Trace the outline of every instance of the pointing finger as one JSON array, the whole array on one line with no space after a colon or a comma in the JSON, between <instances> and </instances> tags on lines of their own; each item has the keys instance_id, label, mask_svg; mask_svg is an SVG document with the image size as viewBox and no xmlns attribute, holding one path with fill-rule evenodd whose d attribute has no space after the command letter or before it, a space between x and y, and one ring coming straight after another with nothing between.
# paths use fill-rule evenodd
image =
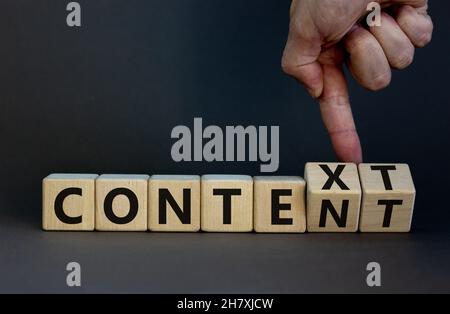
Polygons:
<instances>
[{"instance_id":1,"label":"pointing finger","mask_svg":"<svg viewBox=\"0 0 450 314\"><path fill-rule=\"evenodd\" d=\"M346 80L340 62L326 62L320 61L323 63L324 83L324 88L323 93L319 100L322 119L330 137L336 155L339 160L347 162L362 163L362 151L359 138L356 129L350 105Z\"/></svg>"}]
</instances>

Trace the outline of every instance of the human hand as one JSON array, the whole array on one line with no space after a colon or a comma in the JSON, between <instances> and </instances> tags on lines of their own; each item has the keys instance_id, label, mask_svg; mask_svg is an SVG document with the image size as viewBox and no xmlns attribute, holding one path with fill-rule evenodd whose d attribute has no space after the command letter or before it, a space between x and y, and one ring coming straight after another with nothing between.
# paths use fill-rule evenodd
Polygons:
<instances>
[{"instance_id":1,"label":"human hand","mask_svg":"<svg viewBox=\"0 0 450 314\"><path fill-rule=\"evenodd\" d=\"M371 0L293 0L290 13L290 29L282 61L283 70L303 84L312 96L319 100L322 119L328 131L336 154L340 161L362 163L362 150L350 106L347 84L342 67L345 62L356 81L369 90L377 91L389 85L391 80L391 68L403 69L413 62L415 47L423 47L431 41L433 24L427 13L428 0L378 0L382 8L381 26L365 28L358 23L367 13L367 7Z\"/></svg>"}]
</instances>

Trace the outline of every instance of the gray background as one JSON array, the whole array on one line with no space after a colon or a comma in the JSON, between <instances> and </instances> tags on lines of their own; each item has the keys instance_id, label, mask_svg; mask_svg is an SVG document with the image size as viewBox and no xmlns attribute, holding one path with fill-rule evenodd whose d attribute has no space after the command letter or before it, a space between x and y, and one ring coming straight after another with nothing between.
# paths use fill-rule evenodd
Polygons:
<instances>
[{"instance_id":1,"label":"gray background","mask_svg":"<svg viewBox=\"0 0 450 314\"><path fill-rule=\"evenodd\" d=\"M112 0L80 1L83 10L82 29L70 29L65 24L67 1L2 0L0 5L0 138L2 146L0 164L0 292L106 292L229 293L362 292L450 292L450 240L448 192L450 157L448 146L450 108L448 101L450 6L447 1L431 0L431 13L437 26L432 46L417 52L416 61L409 69L394 74L393 82L387 90L372 94L351 82L352 104L363 144L366 162L405 162L410 164L418 193L412 233L398 235L332 234L278 235L246 234L48 233L41 231L41 179L51 172L204 174L209 173L229 173L258 174L259 163L174 163L170 157L170 131L177 124L191 125L194 117L203 117L204 124L229 125L280 125L280 175L302 175L305 161L335 160L327 136L320 121L318 107L294 81L281 73L280 60L287 33L289 0L234 0L124 1ZM83 288L65 288L65 265L72 260L82 263ZM382 263L383 288L370 289L365 286L365 265L371 261Z\"/></svg>"}]
</instances>

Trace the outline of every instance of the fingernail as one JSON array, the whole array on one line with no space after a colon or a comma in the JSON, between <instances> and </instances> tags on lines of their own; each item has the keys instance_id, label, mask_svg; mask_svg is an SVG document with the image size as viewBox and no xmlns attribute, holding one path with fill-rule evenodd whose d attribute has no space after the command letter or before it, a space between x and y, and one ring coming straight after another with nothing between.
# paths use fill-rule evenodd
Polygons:
<instances>
[{"instance_id":1,"label":"fingernail","mask_svg":"<svg viewBox=\"0 0 450 314\"><path fill-rule=\"evenodd\" d=\"M306 88L311 97L315 98L316 99L320 97L320 95L317 90L313 90L313 89L306 87L308 88Z\"/></svg>"}]
</instances>

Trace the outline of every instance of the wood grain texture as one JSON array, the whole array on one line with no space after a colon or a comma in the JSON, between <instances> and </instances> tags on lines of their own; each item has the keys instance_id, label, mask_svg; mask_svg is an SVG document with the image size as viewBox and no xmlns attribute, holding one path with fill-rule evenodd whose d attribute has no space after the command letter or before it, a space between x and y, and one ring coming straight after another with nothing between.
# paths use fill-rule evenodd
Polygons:
<instances>
[{"instance_id":1,"label":"wood grain texture","mask_svg":"<svg viewBox=\"0 0 450 314\"><path fill-rule=\"evenodd\" d=\"M103 231L147 231L147 221L148 205L147 200L149 175L100 175L96 181L96 230ZM121 193L112 198L112 211L114 216L118 217L121 222L117 224L107 217L107 210L105 207L105 199L119 188L130 193L130 197ZM137 210L136 215L131 216L132 200L134 196L137 203ZM127 217L132 219L126 223L122 223Z\"/></svg>"},{"instance_id":2,"label":"wood grain texture","mask_svg":"<svg viewBox=\"0 0 450 314\"><path fill-rule=\"evenodd\" d=\"M249 232L253 230L253 181L250 176L232 175L204 175L201 179L201 230L209 232ZM224 201L225 197L221 195L214 195L214 190L224 190L238 192L241 194L231 196L231 215L229 223L225 220L224 213Z\"/></svg>"},{"instance_id":3,"label":"wood grain texture","mask_svg":"<svg viewBox=\"0 0 450 314\"><path fill-rule=\"evenodd\" d=\"M300 177L254 176L254 231L264 233L304 233L306 230L306 218L305 201L306 183L304 179Z\"/></svg>"},{"instance_id":4,"label":"wood grain texture","mask_svg":"<svg viewBox=\"0 0 450 314\"><path fill-rule=\"evenodd\" d=\"M404 164L359 164L359 171L363 194L360 224L360 232L410 232L411 226L416 192L410 170L408 165ZM383 180L383 175L380 166L383 167L387 166L390 170L385 170L385 180ZM388 204L391 200L396 205L391 205L391 209L388 208Z\"/></svg>"},{"instance_id":5,"label":"wood grain texture","mask_svg":"<svg viewBox=\"0 0 450 314\"><path fill-rule=\"evenodd\" d=\"M356 232L358 229L361 199L361 188L357 168L355 164L347 163L307 163L305 167L305 177L307 184L307 228L308 232ZM341 186L333 180L329 187L329 176L322 167L328 168L335 175L339 166L343 169L339 176ZM334 208L336 213L342 221L337 222L332 215L329 209L331 204ZM324 223L321 227L321 218L324 218ZM347 208L347 218L343 214Z\"/></svg>"},{"instance_id":6,"label":"wood grain texture","mask_svg":"<svg viewBox=\"0 0 450 314\"><path fill-rule=\"evenodd\" d=\"M150 178L149 185L149 197L148 195L149 204L148 225L150 231L192 232L198 232L200 229L200 176L172 175L155 175ZM168 191L179 207L177 210L182 210L185 215L188 207L189 218L189 223L182 221L166 199L164 204L160 204L160 196L165 195L163 191ZM164 206L166 213L162 223L160 219L160 206ZM184 195L190 199L188 204L183 203L187 200Z\"/></svg>"},{"instance_id":7,"label":"wood grain texture","mask_svg":"<svg viewBox=\"0 0 450 314\"><path fill-rule=\"evenodd\" d=\"M50 231L93 231L95 223L95 179L99 176L95 174L52 174L43 179L42 186L42 229ZM55 201L59 193L69 188L76 188L80 189L81 195L74 194L66 196L62 203L62 207L65 214L70 217L81 217L81 222L74 224L65 223L59 219L55 211Z\"/></svg>"}]
</instances>

